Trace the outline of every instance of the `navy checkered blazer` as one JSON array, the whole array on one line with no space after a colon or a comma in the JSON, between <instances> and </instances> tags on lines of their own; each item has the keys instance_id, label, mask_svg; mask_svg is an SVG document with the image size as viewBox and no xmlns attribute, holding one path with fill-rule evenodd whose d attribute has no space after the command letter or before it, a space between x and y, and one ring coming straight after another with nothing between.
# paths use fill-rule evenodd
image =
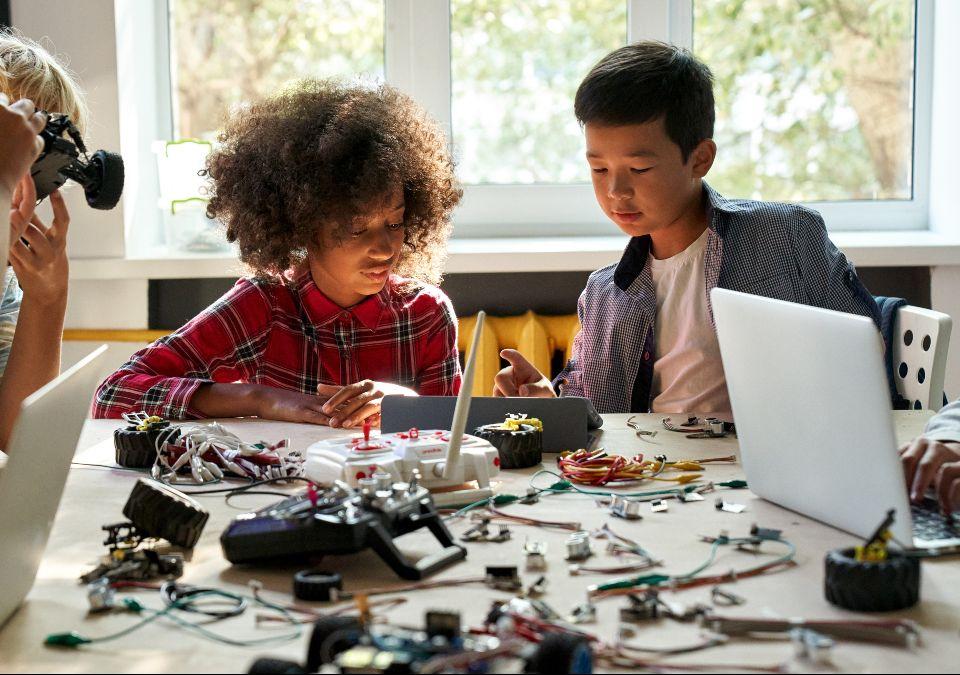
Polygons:
<instances>
[{"instance_id":1,"label":"navy checkered blazer","mask_svg":"<svg viewBox=\"0 0 960 675\"><path fill-rule=\"evenodd\" d=\"M858 278L854 267L829 239L821 215L800 205L746 200L727 200L704 182L704 190L709 230L705 255L705 291L711 319L710 290L717 287L871 317L880 325L877 303ZM577 305L582 328L575 341L572 356L555 381L563 395L588 397L600 413L648 412L652 401L651 387L655 349L654 324L657 300L648 261L649 235L631 238L619 263L592 272Z\"/></svg>"}]
</instances>

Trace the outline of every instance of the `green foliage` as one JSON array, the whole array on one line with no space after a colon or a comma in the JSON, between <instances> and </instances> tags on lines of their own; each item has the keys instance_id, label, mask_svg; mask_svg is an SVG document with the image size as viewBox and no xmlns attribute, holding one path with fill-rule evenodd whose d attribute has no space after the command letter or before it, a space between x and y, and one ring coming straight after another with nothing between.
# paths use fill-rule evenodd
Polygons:
<instances>
[{"instance_id":1,"label":"green foliage","mask_svg":"<svg viewBox=\"0 0 960 675\"><path fill-rule=\"evenodd\" d=\"M541 0L521 3L508 0L451 0L452 127L461 176L468 183L588 182L589 172L583 156L583 135L572 113L574 95L582 78L602 56L625 43L627 11L625 0Z\"/></svg>"},{"instance_id":2,"label":"green foliage","mask_svg":"<svg viewBox=\"0 0 960 675\"><path fill-rule=\"evenodd\" d=\"M171 0L172 68L175 80L177 128L180 137L212 138L229 110L233 107L273 93L290 82L305 77L351 77L358 74L382 78L384 69L384 13L382 0Z\"/></svg>"},{"instance_id":3,"label":"green foliage","mask_svg":"<svg viewBox=\"0 0 960 675\"><path fill-rule=\"evenodd\" d=\"M708 180L730 196L788 200L901 199L911 197L914 0L694 0L694 52L711 66L716 80L718 159ZM588 182L589 174L583 156L583 138L571 108L578 83L597 60L626 41L627 4L625 0L451 0L452 131L462 179L469 183L509 183ZM384 76L384 13L382 0L171 0L177 127L181 137L212 137L229 108L275 91L297 77Z\"/></svg>"},{"instance_id":4,"label":"green foliage","mask_svg":"<svg viewBox=\"0 0 960 675\"><path fill-rule=\"evenodd\" d=\"M731 195L786 200L902 199L911 197L913 35L914 9L913 0L695 0L694 52L714 70L718 117L715 137L720 152L709 180L720 190Z\"/></svg>"}]
</instances>

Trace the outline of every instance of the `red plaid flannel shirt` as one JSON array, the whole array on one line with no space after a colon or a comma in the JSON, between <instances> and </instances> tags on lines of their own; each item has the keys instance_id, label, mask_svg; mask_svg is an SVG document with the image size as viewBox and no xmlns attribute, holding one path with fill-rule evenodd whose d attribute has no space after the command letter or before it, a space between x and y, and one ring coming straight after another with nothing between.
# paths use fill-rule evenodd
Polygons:
<instances>
[{"instance_id":1,"label":"red plaid flannel shirt","mask_svg":"<svg viewBox=\"0 0 960 675\"><path fill-rule=\"evenodd\" d=\"M204 383L248 382L314 394L318 384L345 385L365 379L390 382L409 387L424 395L456 395L462 381L457 350L457 325L451 302L441 290L430 286L409 288L394 276L381 292L345 311L330 300L318 289L308 271L295 275L289 274L280 282L241 278L229 292L177 331L140 351L99 386L92 411L96 418L115 418L126 412L142 411L171 420L203 417L190 403L193 393Z\"/></svg>"}]
</instances>

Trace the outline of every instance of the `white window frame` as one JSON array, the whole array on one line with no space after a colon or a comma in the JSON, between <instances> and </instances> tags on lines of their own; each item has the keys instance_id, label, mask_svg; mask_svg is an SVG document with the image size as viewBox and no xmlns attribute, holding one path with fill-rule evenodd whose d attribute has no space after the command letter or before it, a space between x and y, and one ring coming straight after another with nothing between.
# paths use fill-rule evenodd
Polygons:
<instances>
[{"instance_id":1,"label":"white window frame","mask_svg":"<svg viewBox=\"0 0 960 675\"><path fill-rule=\"evenodd\" d=\"M118 27L135 44L145 41L156 46L150 58L140 49L137 60L118 52L122 120L121 139L124 153L136 166L132 172L141 179L135 201L124 210L129 255L148 255L157 240L144 236L143 226L134 232L135 223L158 222L156 172L150 145L155 138L169 138L172 133L172 96L169 51L168 0L145 3L134 0L115 0ZM454 238L592 236L617 233L598 207L590 184L465 185L463 200L454 215ZM385 80L411 95L440 122L449 137L452 129L451 90L450 4L448 0L385 0ZM914 99L912 199L896 200L813 202L805 204L821 212L830 231L868 230L920 230L929 228L930 140L932 95L934 3L930 0L917 0ZM626 0L628 13L627 40L658 39L691 48L693 40L693 0ZM143 110L157 111L144 117ZM723 64L710 64L715 70Z\"/></svg>"}]
</instances>

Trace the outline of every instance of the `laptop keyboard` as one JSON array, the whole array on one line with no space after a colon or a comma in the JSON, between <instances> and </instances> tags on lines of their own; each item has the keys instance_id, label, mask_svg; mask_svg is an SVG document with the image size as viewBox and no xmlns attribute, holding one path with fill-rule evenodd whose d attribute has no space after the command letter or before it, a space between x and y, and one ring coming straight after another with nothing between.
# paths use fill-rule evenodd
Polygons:
<instances>
[{"instance_id":1,"label":"laptop keyboard","mask_svg":"<svg viewBox=\"0 0 960 675\"><path fill-rule=\"evenodd\" d=\"M936 501L927 497L921 505L912 504L911 508L913 524L913 533L916 538L929 541L960 538L960 520L956 512L951 516L945 516L940 510Z\"/></svg>"}]
</instances>

